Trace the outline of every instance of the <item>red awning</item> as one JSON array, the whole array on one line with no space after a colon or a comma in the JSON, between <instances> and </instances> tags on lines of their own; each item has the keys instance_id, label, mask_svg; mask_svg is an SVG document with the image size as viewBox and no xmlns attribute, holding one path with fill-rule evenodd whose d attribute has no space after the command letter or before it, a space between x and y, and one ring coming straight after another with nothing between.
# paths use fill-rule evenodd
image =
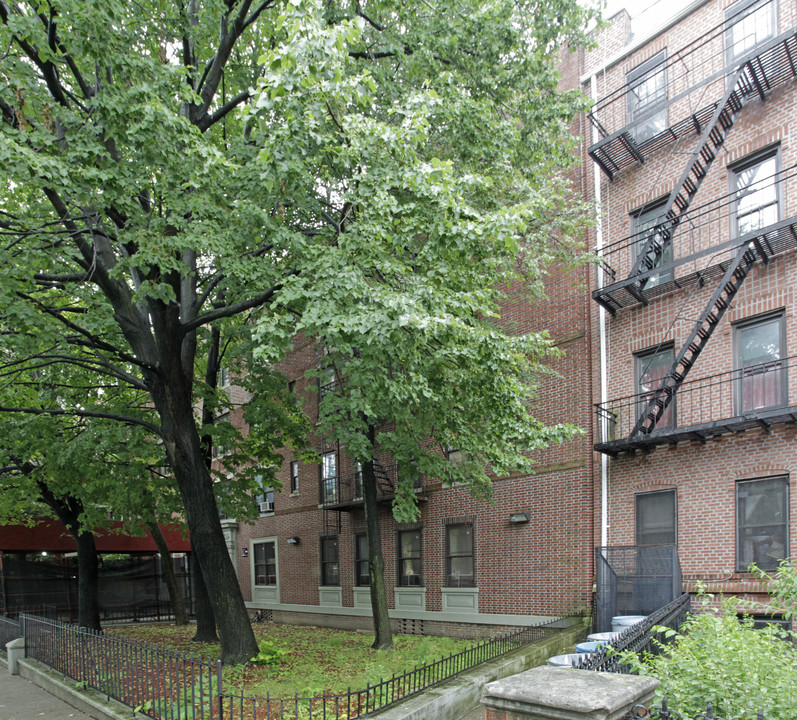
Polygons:
<instances>
[{"instance_id":1,"label":"red awning","mask_svg":"<svg viewBox=\"0 0 797 720\"><path fill-rule=\"evenodd\" d=\"M13 552L31 552L44 551L56 553L63 552L77 552L76 544L70 534L59 521L52 519L42 519L32 526L10 525L0 525L0 551ZM149 532L141 536L130 536L117 531L123 524L116 522L108 529L100 530L95 532L97 550L101 553L157 553L157 548ZM171 552L190 552L190 540L183 535L178 525L174 524L167 525L161 524L160 527Z\"/></svg>"}]
</instances>

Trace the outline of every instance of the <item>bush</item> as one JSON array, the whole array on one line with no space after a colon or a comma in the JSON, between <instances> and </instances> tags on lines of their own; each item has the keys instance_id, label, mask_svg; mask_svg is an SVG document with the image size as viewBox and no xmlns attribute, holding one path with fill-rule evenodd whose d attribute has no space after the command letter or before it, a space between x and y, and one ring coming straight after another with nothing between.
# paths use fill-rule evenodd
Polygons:
<instances>
[{"instance_id":1,"label":"bush","mask_svg":"<svg viewBox=\"0 0 797 720\"><path fill-rule=\"evenodd\" d=\"M741 602L734 598L725 600L719 608L711 606L712 595L702 593L697 597L704 611L689 616L678 632L665 628L656 628L668 640L674 640L669 646L654 640L663 652L657 655L645 654L641 657L629 651L623 652L623 662L631 666L633 672L657 678L661 683L656 694L658 699L666 695L671 708L688 717L705 712L707 701L712 703L715 714L726 720L754 720L760 708L767 720L794 720L797 714L797 649L793 643L783 640L773 628L755 630L751 618L740 619L737 612Z\"/></svg>"},{"instance_id":2,"label":"bush","mask_svg":"<svg viewBox=\"0 0 797 720\"><path fill-rule=\"evenodd\" d=\"M259 653L249 661L253 664L274 667L279 665L283 662L283 658L288 655L290 651L284 648L274 641L266 639L261 641L258 646Z\"/></svg>"}]
</instances>

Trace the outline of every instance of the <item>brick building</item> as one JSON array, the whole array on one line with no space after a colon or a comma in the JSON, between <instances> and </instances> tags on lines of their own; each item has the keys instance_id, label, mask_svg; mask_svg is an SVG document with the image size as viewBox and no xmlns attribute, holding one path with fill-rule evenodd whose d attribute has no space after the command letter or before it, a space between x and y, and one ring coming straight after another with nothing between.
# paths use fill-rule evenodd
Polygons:
<instances>
[{"instance_id":1,"label":"brick building","mask_svg":"<svg viewBox=\"0 0 797 720\"><path fill-rule=\"evenodd\" d=\"M751 561L770 569L791 553L797 529L795 422L797 418L797 374L793 360L797 346L795 280L797 276L797 146L794 135L797 124L797 6L784 0L696 1L648 37L633 38L625 11L612 18L593 52L569 57L566 67L595 102L581 126L585 194L601 204L601 218L593 240L600 259L593 282L592 346L595 350L596 445L600 470L594 481L601 513L595 537L605 546L676 543L686 588L703 579L711 590L755 594L763 589L746 570Z\"/></svg>"},{"instance_id":2,"label":"brick building","mask_svg":"<svg viewBox=\"0 0 797 720\"><path fill-rule=\"evenodd\" d=\"M637 547L652 545L675 546L686 590L701 579L712 589L758 597L763 589L746 570L751 561L768 568L791 553L797 530L795 423L797 419L796 320L797 172L797 7L792 0L697 0L653 33L634 38L627 12L617 13L597 36L597 48L566 55L561 64L563 86L580 88L594 99L593 112L574 121L582 152L574 176L576 190L602 208L599 223L586 242L598 249L598 265L572 274L552 272L548 279L549 302L534 304L517 292L504 307L503 321L516 332L547 328L567 354L556 363L561 376L542 385L536 415L546 422L573 421L586 429L584 436L540 454L534 476L497 479L494 504L474 501L464 489L421 478L419 523L400 526L389 513L394 472L385 458L380 472L382 537L391 616L402 631L480 633L549 616L587 611L592 597L596 547ZM364 520L356 470L344 450L317 439L322 466L302 464L286 453L282 473L283 491L260 496L261 518L252 526L226 521L244 595L252 608L268 611L274 619L367 628L371 611L363 551ZM305 379L318 360L314 346L299 343L282 368L311 413L324 386Z\"/></svg>"}]
</instances>

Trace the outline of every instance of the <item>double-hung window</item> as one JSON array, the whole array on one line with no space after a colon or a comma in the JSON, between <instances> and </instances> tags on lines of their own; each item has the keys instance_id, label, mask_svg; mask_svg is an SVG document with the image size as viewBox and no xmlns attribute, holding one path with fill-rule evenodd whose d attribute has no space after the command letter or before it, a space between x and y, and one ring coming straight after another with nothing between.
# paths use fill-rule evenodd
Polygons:
<instances>
[{"instance_id":1,"label":"double-hung window","mask_svg":"<svg viewBox=\"0 0 797 720\"><path fill-rule=\"evenodd\" d=\"M400 586L422 586L422 564L421 529L410 530L400 531L398 535L398 581Z\"/></svg>"},{"instance_id":2,"label":"double-hung window","mask_svg":"<svg viewBox=\"0 0 797 720\"><path fill-rule=\"evenodd\" d=\"M628 125L633 125L630 132L635 141L640 144L648 140L664 130L667 126L668 114L668 99L667 76L666 49L658 53L628 73L626 79L628 90L626 104Z\"/></svg>"},{"instance_id":3,"label":"double-hung window","mask_svg":"<svg viewBox=\"0 0 797 720\"><path fill-rule=\"evenodd\" d=\"M632 214L632 230L634 234L632 249L632 261L636 263L650 237L653 233L653 229L664 219L663 211L666 203L666 198L646 206ZM653 268L672 263L673 257L672 243L668 242L657 261L653 250L649 250L647 254L650 258ZM673 272L671 267L670 269L652 274L647 279L646 288L652 288L673 279Z\"/></svg>"},{"instance_id":4,"label":"double-hung window","mask_svg":"<svg viewBox=\"0 0 797 720\"><path fill-rule=\"evenodd\" d=\"M294 460L290 464L290 494L297 494L299 491L299 462Z\"/></svg>"},{"instance_id":5,"label":"double-hung window","mask_svg":"<svg viewBox=\"0 0 797 720\"><path fill-rule=\"evenodd\" d=\"M321 483L321 504L327 504L337 503L338 497L337 454L333 451L323 453L322 457L320 485Z\"/></svg>"},{"instance_id":6,"label":"double-hung window","mask_svg":"<svg viewBox=\"0 0 797 720\"><path fill-rule=\"evenodd\" d=\"M353 497L355 500L359 500L363 498L363 474L362 463L356 460L355 464L353 490Z\"/></svg>"},{"instance_id":7,"label":"double-hung window","mask_svg":"<svg viewBox=\"0 0 797 720\"><path fill-rule=\"evenodd\" d=\"M740 323L734 326L736 374L736 410L738 414L785 405L787 392L787 371L784 363L785 323L783 314L775 314Z\"/></svg>"},{"instance_id":8,"label":"double-hung window","mask_svg":"<svg viewBox=\"0 0 797 720\"><path fill-rule=\"evenodd\" d=\"M474 545L473 524L452 524L446 526L446 587L475 587L474 560Z\"/></svg>"},{"instance_id":9,"label":"double-hung window","mask_svg":"<svg viewBox=\"0 0 797 720\"><path fill-rule=\"evenodd\" d=\"M338 535L321 537L320 546L321 584L327 586L336 586L340 584Z\"/></svg>"},{"instance_id":10,"label":"double-hung window","mask_svg":"<svg viewBox=\"0 0 797 720\"><path fill-rule=\"evenodd\" d=\"M774 570L780 561L789 556L788 525L789 489L787 476L741 481L736 483L737 549L737 570L744 571L754 562L763 570Z\"/></svg>"},{"instance_id":11,"label":"double-hung window","mask_svg":"<svg viewBox=\"0 0 797 720\"><path fill-rule=\"evenodd\" d=\"M369 550L367 536L364 532L355 535L355 581L357 586L370 586L369 560Z\"/></svg>"},{"instance_id":12,"label":"double-hung window","mask_svg":"<svg viewBox=\"0 0 797 720\"><path fill-rule=\"evenodd\" d=\"M731 168L731 176L732 190L734 194L731 231L735 237L741 237L748 233L763 229L778 222L780 218L780 188L778 182L779 153L775 150L757 156Z\"/></svg>"},{"instance_id":13,"label":"double-hung window","mask_svg":"<svg viewBox=\"0 0 797 720\"><path fill-rule=\"evenodd\" d=\"M776 22L777 0L740 0L725 11L725 53L727 65L735 66L739 60L756 47L775 35L776 29Z\"/></svg>"},{"instance_id":14,"label":"double-hung window","mask_svg":"<svg viewBox=\"0 0 797 720\"><path fill-rule=\"evenodd\" d=\"M255 585L277 585L277 577L276 542L272 541L256 543L253 545Z\"/></svg>"},{"instance_id":15,"label":"double-hung window","mask_svg":"<svg viewBox=\"0 0 797 720\"><path fill-rule=\"evenodd\" d=\"M674 346L668 346L639 353L635 355L635 369L637 400L637 417L641 416L647 408L649 402L674 362ZM656 425L656 429L674 428L676 421L676 399L674 396Z\"/></svg>"},{"instance_id":16,"label":"double-hung window","mask_svg":"<svg viewBox=\"0 0 797 720\"><path fill-rule=\"evenodd\" d=\"M676 544L676 490L671 490L640 493L635 496L636 545L671 544Z\"/></svg>"}]
</instances>

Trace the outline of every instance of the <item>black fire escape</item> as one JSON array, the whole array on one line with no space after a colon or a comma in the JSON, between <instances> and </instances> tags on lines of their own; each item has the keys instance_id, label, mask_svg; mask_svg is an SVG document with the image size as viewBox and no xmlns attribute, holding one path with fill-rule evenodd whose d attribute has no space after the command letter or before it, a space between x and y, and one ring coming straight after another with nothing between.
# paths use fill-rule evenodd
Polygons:
<instances>
[{"instance_id":1,"label":"black fire escape","mask_svg":"<svg viewBox=\"0 0 797 720\"><path fill-rule=\"evenodd\" d=\"M607 283L593 292L593 298L613 315L625 307L648 304L651 299L676 288L714 285L714 290L683 346L675 352L672 364L653 390L597 406L601 442L594 449L613 456L686 440L701 440L719 434L797 420L797 406L760 409L744 408L734 396L750 369L725 373L687 383L686 377L756 262L768 263L773 256L797 247L797 216L745 232L731 230L734 211L734 193L691 210L692 202L745 106L754 100L763 101L797 76L797 28L763 42L730 67L714 68L725 59L724 43L731 21L724 22L649 71L665 79L692 78L702 72L702 80L675 93L657 117L676 115L672 122L649 124L646 132L640 132L635 121L610 134L605 127L614 115L628 121L628 97L640 84L632 82L598 102L590 117L603 138L589 148L590 155L610 179L627 167L643 163L648 156L694 133L699 139L675 187L657 213L656 225L637 235L605 247L600 253L600 261ZM691 99L712 91L723 92L722 98L681 115ZM786 379L790 359L781 359L776 366L762 367L759 372L776 372ZM780 171L771 181L779 184L787 177L797 175L797 167ZM621 267L632 268L625 278L617 279ZM677 395L679 424L672 421ZM722 226L726 235L717 237Z\"/></svg>"}]
</instances>

